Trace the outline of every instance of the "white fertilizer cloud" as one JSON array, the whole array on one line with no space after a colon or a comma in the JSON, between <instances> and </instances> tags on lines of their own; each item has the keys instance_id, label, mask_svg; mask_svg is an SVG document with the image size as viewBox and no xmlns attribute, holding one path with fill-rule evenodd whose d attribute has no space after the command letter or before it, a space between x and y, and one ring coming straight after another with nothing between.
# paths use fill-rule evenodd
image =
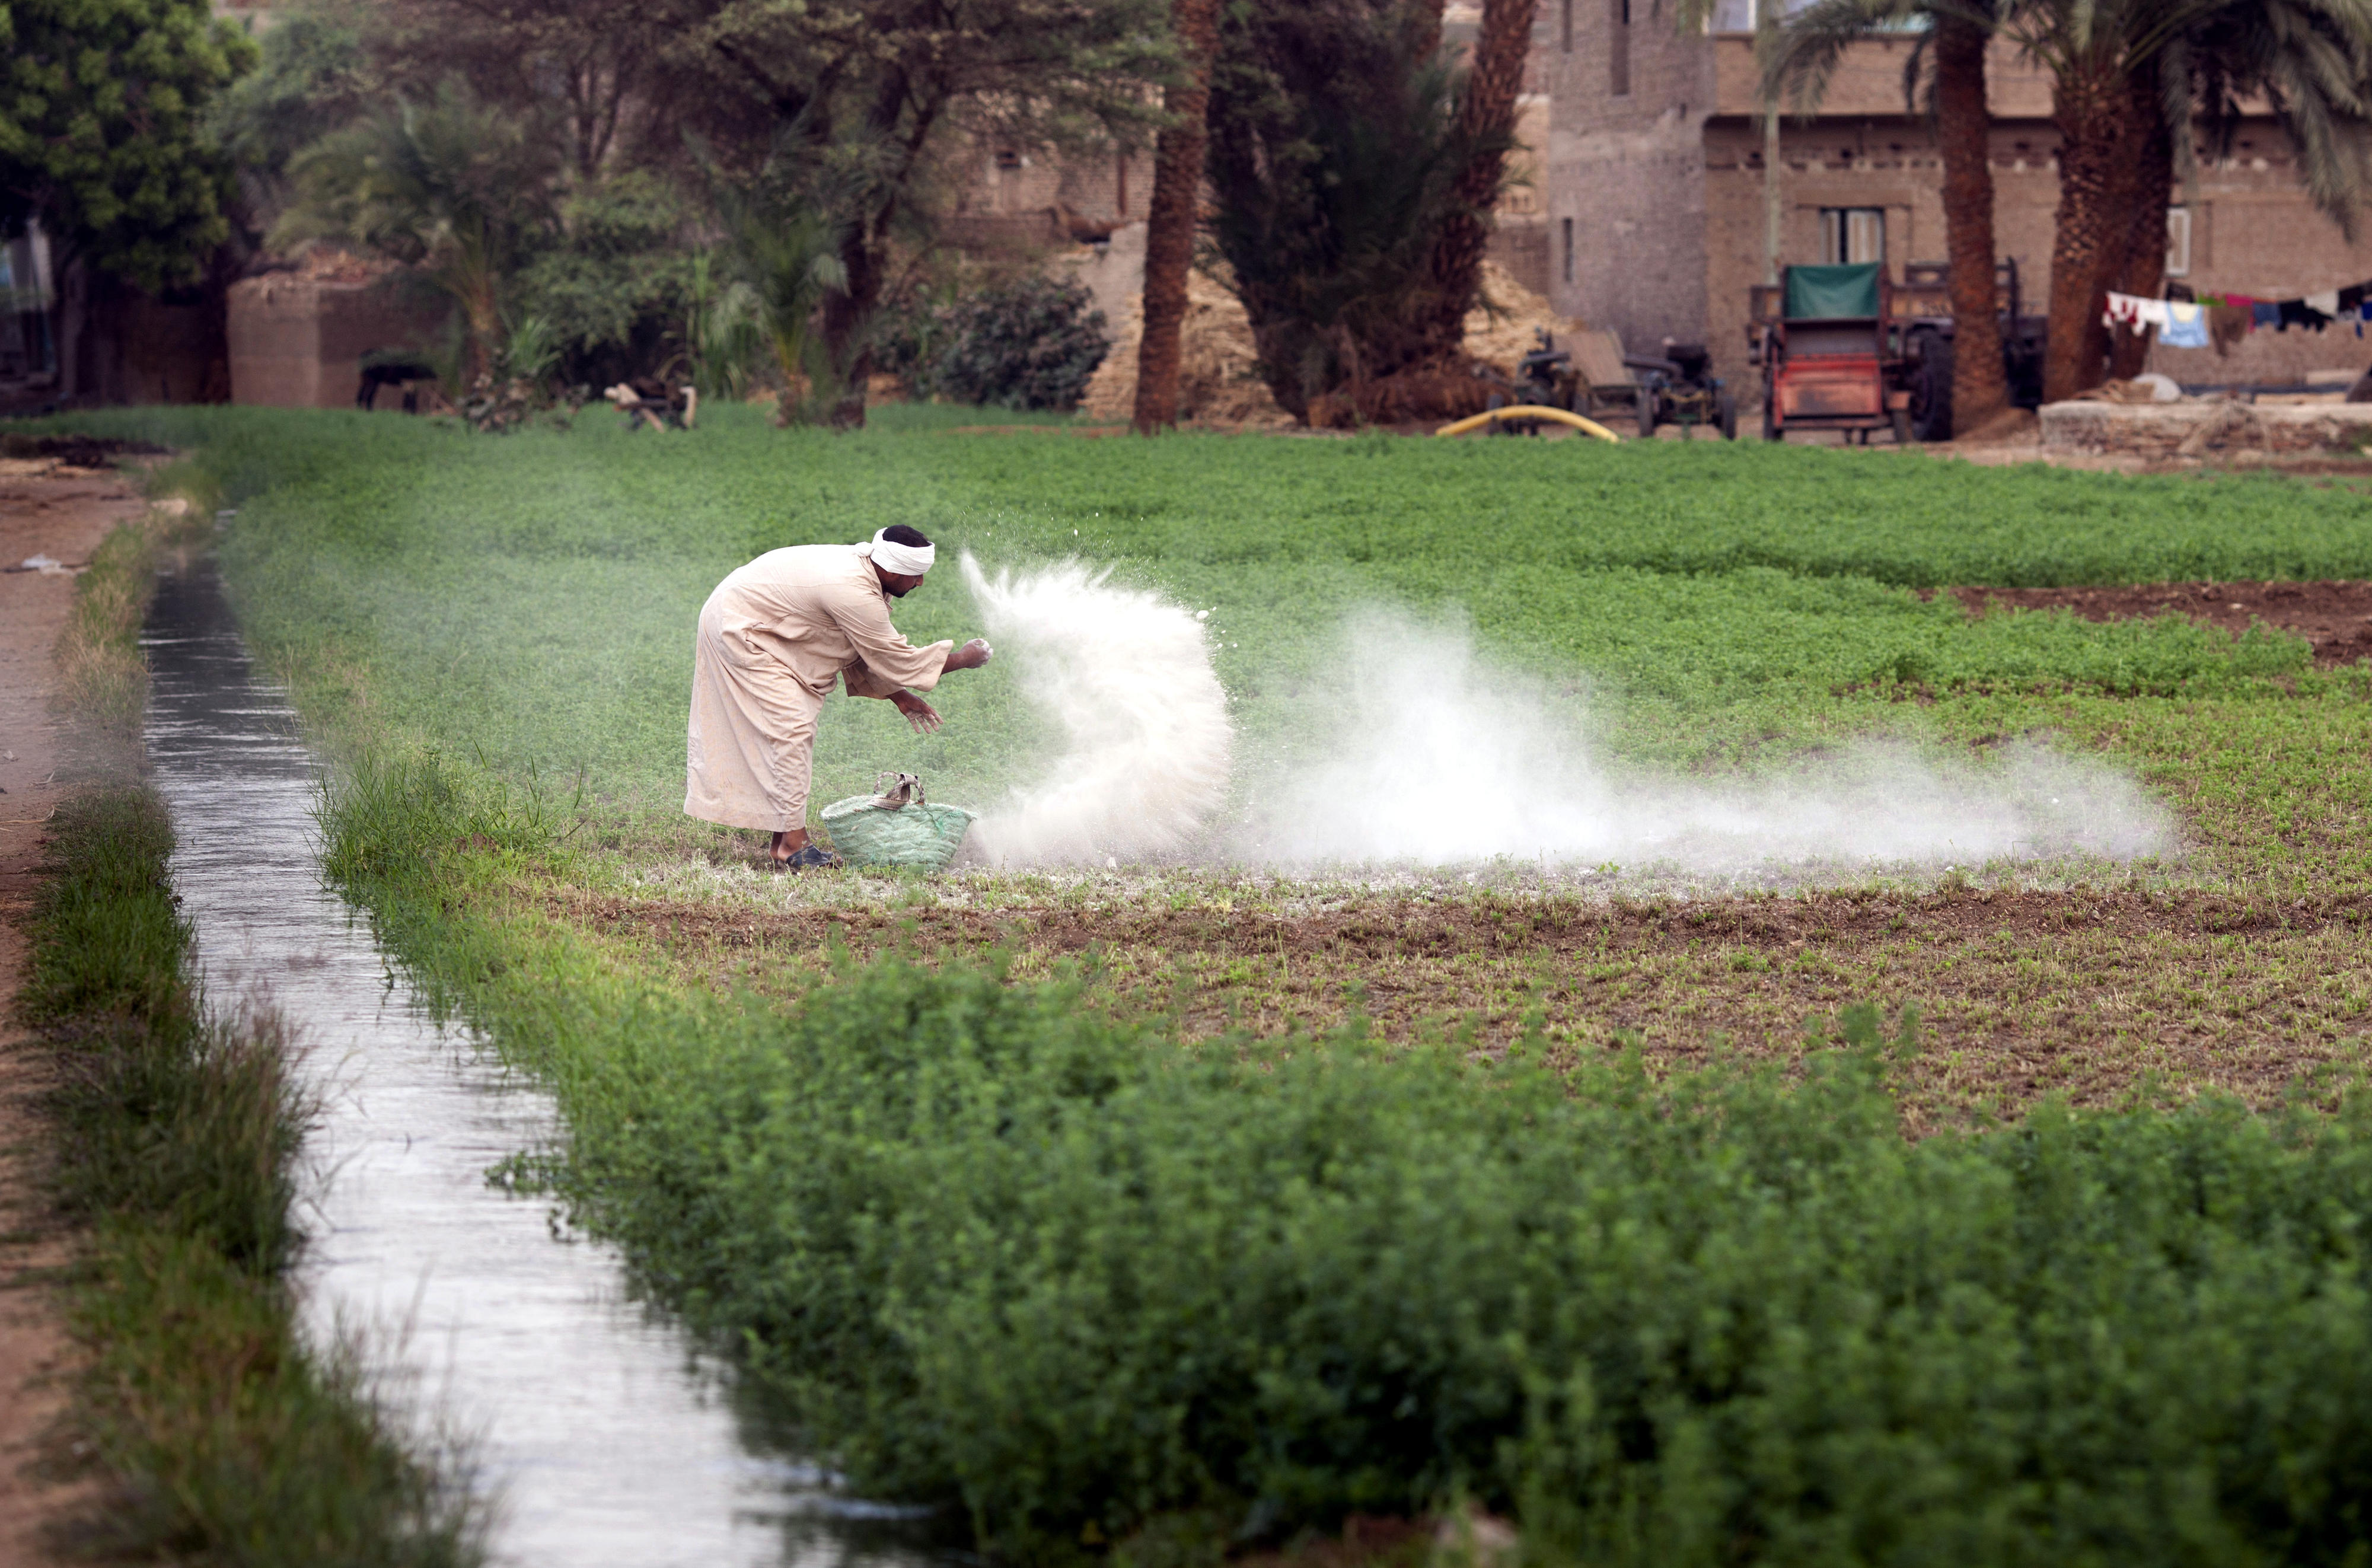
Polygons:
<instances>
[{"instance_id":1,"label":"white fertilizer cloud","mask_svg":"<svg viewBox=\"0 0 2372 1568\"><path fill-rule=\"evenodd\" d=\"M1230 859L1285 865L1469 863L1495 858L1735 876L1793 866L1968 865L2075 854L2128 860L2173 848L2169 820L2127 774L2031 744L2003 748L1988 765L1945 765L1873 742L1774 773L1721 783L1605 770L1545 696L1479 662L1466 634L1378 613L1353 619L1329 667L1328 726L1296 729L1296 759L1256 779L1247 815L1214 839L1231 788L1234 738L1203 626L1183 608L1076 563L989 579L968 553L961 568L1003 658L1012 658L1025 691L1060 724L1066 740L1038 783L987 811L971 838L989 864L1017 866L1169 858L1223 848Z\"/></svg>"},{"instance_id":2,"label":"white fertilizer cloud","mask_svg":"<svg viewBox=\"0 0 2372 1568\"><path fill-rule=\"evenodd\" d=\"M1223 691L1212 667L1203 627L1189 611L1148 591L1112 585L1108 574L1073 563L990 580L968 552L961 568L1001 658L1012 658L1025 691L1060 723L1067 742L1041 782L989 810L972 829L971 841L991 864L1017 866L1167 857L1185 848L1224 804L1228 788L1233 739Z\"/></svg>"},{"instance_id":3,"label":"white fertilizer cloud","mask_svg":"<svg viewBox=\"0 0 2372 1568\"><path fill-rule=\"evenodd\" d=\"M1733 874L1809 863L1944 865L2077 854L2127 859L2169 850L2174 839L2165 814L2124 773L2032 744L2005 749L1993 766L1944 767L1896 748L1869 743L1776 773L1723 784L1603 771L1541 695L1479 664L1466 636L1373 615L1350 626L1339 662L1343 725L1321 761L1292 768L1258 805L1248 857L1288 864L1404 862L1436 865L1500 857Z\"/></svg>"}]
</instances>

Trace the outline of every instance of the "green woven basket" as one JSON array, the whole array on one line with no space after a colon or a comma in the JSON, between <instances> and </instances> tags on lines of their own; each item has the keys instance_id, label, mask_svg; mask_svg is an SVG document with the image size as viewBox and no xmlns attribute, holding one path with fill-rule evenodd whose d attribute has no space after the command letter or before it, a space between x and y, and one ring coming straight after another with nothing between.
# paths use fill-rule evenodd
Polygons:
<instances>
[{"instance_id":1,"label":"green woven basket","mask_svg":"<svg viewBox=\"0 0 2372 1568\"><path fill-rule=\"evenodd\" d=\"M895 809L880 807L874 796L850 797L823 807L819 815L835 850L853 866L905 867L936 872L947 868L976 815L960 807L915 802Z\"/></svg>"}]
</instances>

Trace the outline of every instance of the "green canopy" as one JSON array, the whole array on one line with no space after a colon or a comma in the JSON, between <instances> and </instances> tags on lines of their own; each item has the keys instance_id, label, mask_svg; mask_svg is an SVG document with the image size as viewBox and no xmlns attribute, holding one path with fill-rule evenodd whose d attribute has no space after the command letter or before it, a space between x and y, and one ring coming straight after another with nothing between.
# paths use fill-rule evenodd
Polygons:
<instances>
[{"instance_id":1,"label":"green canopy","mask_svg":"<svg viewBox=\"0 0 2372 1568\"><path fill-rule=\"evenodd\" d=\"M1878 283L1881 262L1794 266L1785 269L1785 317L1790 319L1874 318L1879 314Z\"/></svg>"}]
</instances>

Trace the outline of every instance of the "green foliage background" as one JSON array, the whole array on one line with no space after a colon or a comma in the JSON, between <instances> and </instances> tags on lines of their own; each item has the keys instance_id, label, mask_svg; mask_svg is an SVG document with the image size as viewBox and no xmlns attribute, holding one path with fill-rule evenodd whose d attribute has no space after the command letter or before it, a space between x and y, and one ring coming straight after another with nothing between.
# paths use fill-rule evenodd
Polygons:
<instances>
[{"instance_id":1,"label":"green foliage background","mask_svg":"<svg viewBox=\"0 0 2372 1568\"><path fill-rule=\"evenodd\" d=\"M222 208L231 193L232 169L204 132L207 101L255 61L255 45L236 27L215 18L205 0L11 0L0 6L0 227L12 228L35 215L66 248L143 289L188 282L229 231Z\"/></svg>"}]
</instances>

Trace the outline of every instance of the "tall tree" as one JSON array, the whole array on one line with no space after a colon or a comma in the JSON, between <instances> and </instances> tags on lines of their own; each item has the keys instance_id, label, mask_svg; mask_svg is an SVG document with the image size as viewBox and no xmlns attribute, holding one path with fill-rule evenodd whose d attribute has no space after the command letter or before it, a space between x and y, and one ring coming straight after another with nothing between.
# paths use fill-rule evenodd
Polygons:
<instances>
[{"instance_id":1,"label":"tall tree","mask_svg":"<svg viewBox=\"0 0 2372 1568\"><path fill-rule=\"evenodd\" d=\"M1973 432L2008 409L2010 401L1996 303L1996 262L1986 59L1990 38L1990 6L1938 12L1935 15L1933 97L1944 178L1942 191L1954 325L1951 429Z\"/></svg>"},{"instance_id":2,"label":"tall tree","mask_svg":"<svg viewBox=\"0 0 2372 1568\"><path fill-rule=\"evenodd\" d=\"M1994 190L1990 166L1990 114L1986 96L1986 55L1996 17L1994 0L1820 0L1790 18L1763 65L1773 96L1792 95L1800 108L1814 106L1842 54L1857 41L1922 25L1925 30L1905 66L1905 104L1915 110L1923 79L1933 109L1943 173L1943 203L1954 320L1952 425L1958 431L1972 430L2009 407L2009 396L1996 311Z\"/></svg>"},{"instance_id":3,"label":"tall tree","mask_svg":"<svg viewBox=\"0 0 2372 1568\"><path fill-rule=\"evenodd\" d=\"M892 242L925 224L942 146L967 133L1028 145L1138 145L1159 118L1150 88L1168 78L1175 64L1165 0L821 0L798 6L742 0L649 0L667 39L671 99L708 129L727 162L738 137L746 170L787 135L797 143L844 227L841 253L845 285L828 294L821 310L822 348L844 393L832 422L861 424L870 357L867 334L885 284Z\"/></svg>"},{"instance_id":4,"label":"tall tree","mask_svg":"<svg viewBox=\"0 0 2372 1568\"><path fill-rule=\"evenodd\" d=\"M2098 384L2109 371L2107 335L2099 322L2108 287L2128 273L2136 245L2163 245L2164 213L2173 180L2189 169L2201 106L2227 125L2238 119L2241 99L2254 95L2270 107L2296 146L2307 192L2325 214L2352 233L2354 209L2368 191L2364 133L2372 120L2372 0L2018 0L2008 6L2003 31L2053 74L2054 119L2061 136L2044 396L2062 399ZM2167 155L2161 162L2153 145L2162 129Z\"/></svg>"},{"instance_id":5,"label":"tall tree","mask_svg":"<svg viewBox=\"0 0 2372 1568\"><path fill-rule=\"evenodd\" d=\"M1467 203L1459 181L1485 151L1505 151L1504 139L1478 145L1459 122L1461 76L1436 50L1439 22L1430 5L1383 0L1290 0L1272 6L1230 7L1224 15L1211 103L1208 169L1215 205L1214 234L1251 324L1264 378L1282 408L1317 423L1348 412L1366 420L1393 420L1445 412L1444 398L1481 399L1474 378L1445 354L1437 324L1454 310L1460 321L1472 296L1448 297L1436 262L1437 237Z\"/></svg>"},{"instance_id":6,"label":"tall tree","mask_svg":"<svg viewBox=\"0 0 2372 1568\"><path fill-rule=\"evenodd\" d=\"M2162 62L2152 62L2129 75L2127 112L2129 128L2110 225L2116 253L2102 257L2101 287L2143 297L2157 297L2164 284L2168 240L2168 221L2174 175L2173 129L2164 107ZM2099 335L2082 350L2086 366L2104 365L2107 376L2126 380L2141 373L2155 336L2155 330L2110 331L2102 315L2095 312L2087 330Z\"/></svg>"},{"instance_id":7,"label":"tall tree","mask_svg":"<svg viewBox=\"0 0 2372 1568\"><path fill-rule=\"evenodd\" d=\"M1171 21L1181 55L1178 73L1165 87L1164 109L1169 119L1157 140L1155 180L1148 216L1143 296L1143 325L1133 420L1137 433L1150 435L1177 424L1182 329L1188 300L1188 284L1199 223L1212 64L1217 50L1218 0L1174 0Z\"/></svg>"},{"instance_id":8,"label":"tall tree","mask_svg":"<svg viewBox=\"0 0 2372 1568\"><path fill-rule=\"evenodd\" d=\"M1479 292L1481 266L1490 239L1490 213L1503 188L1505 154L1512 146L1526 62L1529 54L1538 0L1483 0L1481 30L1459 92L1456 119L1457 134L1469 153L1452 186L1450 206L1434 240L1432 266L1435 285L1430 336L1438 352L1455 353L1462 343L1465 318Z\"/></svg>"},{"instance_id":9,"label":"tall tree","mask_svg":"<svg viewBox=\"0 0 2372 1568\"><path fill-rule=\"evenodd\" d=\"M654 90L665 41L662 13L648 0L336 0L341 11L363 27L369 52L392 88L418 99L449 77L467 80L480 99L514 111L547 114L554 121L569 173L580 184L597 178L616 150L648 124L667 118L665 103Z\"/></svg>"},{"instance_id":10,"label":"tall tree","mask_svg":"<svg viewBox=\"0 0 2372 1568\"><path fill-rule=\"evenodd\" d=\"M90 265L146 291L194 279L229 230L223 207L231 192L231 169L203 133L207 103L254 62L255 47L241 32L212 18L206 0L6 0L0 12L0 229L19 233L27 221L39 221L67 265Z\"/></svg>"}]
</instances>

